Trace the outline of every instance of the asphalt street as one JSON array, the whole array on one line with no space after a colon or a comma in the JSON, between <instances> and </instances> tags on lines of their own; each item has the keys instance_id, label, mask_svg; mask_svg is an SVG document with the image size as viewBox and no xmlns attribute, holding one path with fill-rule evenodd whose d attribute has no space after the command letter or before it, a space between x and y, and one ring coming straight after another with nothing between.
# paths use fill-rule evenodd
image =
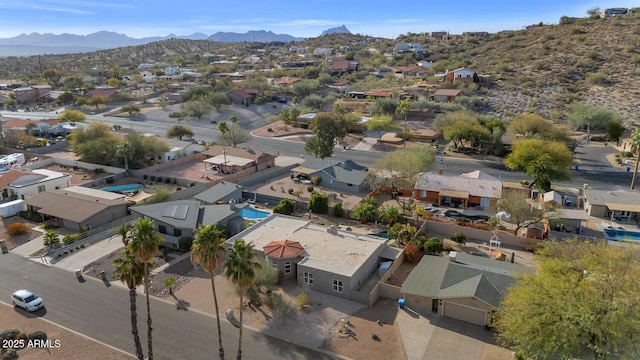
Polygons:
<instances>
[{"instance_id":1,"label":"asphalt street","mask_svg":"<svg viewBox=\"0 0 640 360\"><path fill-rule=\"evenodd\" d=\"M606 155L617 151L613 146L589 146L583 142L575 151L575 163L570 172L571 180L552 184L564 187L579 187L586 184L595 189L613 189L617 187L624 188L628 187L631 181L632 173L614 169L609 164L606 159ZM438 160L434 165L434 169L439 169L452 174L460 174L480 169L493 176L498 177L506 181L533 180L530 176L523 172L515 171L510 171L500 162L475 159L463 159L444 156L441 164ZM87 115L87 120L101 121L111 125L117 125L137 131L162 135L166 134L167 130L177 124L176 120L168 117L169 112L176 110L168 108L161 111L157 111L144 115L138 115L134 121L126 118L98 115ZM301 155L308 156L304 148L304 143L291 141L275 138L260 138L254 137L247 145L259 151L297 157ZM336 149L331 159L338 160L352 160L364 166L372 166L376 160L388 154L383 152ZM214 141L219 134L216 123L212 123L208 120L190 120L179 123L189 127L197 134L193 137L198 141ZM246 118L242 124L249 131L265 125L264 116L261 112L247 110L241 118ZM32 112L17 112L1 111L2 116L37 119L47 119L52 117L52 113ZM578 165L577 171L574 165Z\"/></svg>"},{"instance_id":2,"label":"asphalt street","mask_svg":"<svg viewBox=\"0 0 640 360\"><path fill-rule=\"evenodd\" d=\"M10 304L10 295L16 290L25 288L35 292L45 300L45 308L30 314L19 308L14 310L25 316L38 316L130 353L135 352L131 330L128 290L120 286L111 286L98 280L87 277L84 282L79 282L73 273L32 261L11 253L0 254L0 300ZM192 310L178 310L176 304L151 297L153 331L154 359L210 359L217 358L218 349L215 317ZM295 345L279 339L259 333L245 327L243 331L243 356L247 359L336 359L330 355ZM238 329L223 318L222 323L223 342L227 358L235 358L238 342ZM138 295L137 306L140 336L146 353L146 312L144 296ZM87 355L86 359L99 359L99 354ZM4 329L12 325L2 323Z\"/></svg>"}]
</instances>

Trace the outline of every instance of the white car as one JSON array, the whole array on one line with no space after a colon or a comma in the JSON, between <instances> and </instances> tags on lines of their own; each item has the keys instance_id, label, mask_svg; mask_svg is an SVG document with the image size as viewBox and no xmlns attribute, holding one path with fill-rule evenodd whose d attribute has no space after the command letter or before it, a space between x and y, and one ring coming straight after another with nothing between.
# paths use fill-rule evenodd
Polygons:
<instances>
[{"instance_id":1,"label":"white car","mask_svg":"<svg viewBox=\"0 0 640 360\"><path fill-rule=\"evenodd\" d=\"M39 297L35 294L27 290L19 290L13 293L11 297L11 300L14 306L19 306L30 312L38 310L44 307L44 301Z\"/></svg>"}]
</instances>

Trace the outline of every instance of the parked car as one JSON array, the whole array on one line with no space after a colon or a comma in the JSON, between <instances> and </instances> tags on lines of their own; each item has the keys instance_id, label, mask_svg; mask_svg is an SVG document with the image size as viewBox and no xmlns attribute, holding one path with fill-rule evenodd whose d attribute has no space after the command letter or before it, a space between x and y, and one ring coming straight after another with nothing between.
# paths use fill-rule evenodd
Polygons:
<instances>
[{"instance_id":1,"label":"parked car","mask_svg":"<svg viewBox=\"0 0 640 360\"><path fill-rule=\"evenodd\" d=\"M287 99L285 97L279 96L276 98L277 102L283 103L287 103Z\"/></svg>"},{"instance_id":2,"label":"parked car","mask_svg":"<svg viewBox=\"0 0 640 360\"><path fill-rule=\"evenodd\" d=\"M11 297L11 300L14 306L18 306L30 312L38 310L44 307L44 303L43 299L39 297L35 294L28 290L23 289L14 292Z\"/></svg>"}]
</instances>

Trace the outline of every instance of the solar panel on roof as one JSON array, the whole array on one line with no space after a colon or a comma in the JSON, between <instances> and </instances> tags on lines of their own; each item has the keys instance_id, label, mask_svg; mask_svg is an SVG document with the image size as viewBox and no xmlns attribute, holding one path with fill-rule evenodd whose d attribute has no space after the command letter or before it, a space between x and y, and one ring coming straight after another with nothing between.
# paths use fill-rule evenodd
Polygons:
<instances>
[{"instance_id":1,"label":"solar panel on roof","mask_svg":"<svg viewBox=\"0 0 640 360\"><path fill-rule=\"evenodd\" d=\"M176 205L172 205L166 207L163 212L163 217L175 217L176 212L178 207Z\"/></svg>"},{"instance_id":2,"label":"solar panel on roof","mask_svg":"<svg viewBox=\"0 0 640 360\"><path fill-rule=\"evenodd\" d=\"M177 206L177 208L174 215L174 218L178 219L185 220L188 212L189 207L184 205L180 206Z\"/></svg>"}]
</instances>

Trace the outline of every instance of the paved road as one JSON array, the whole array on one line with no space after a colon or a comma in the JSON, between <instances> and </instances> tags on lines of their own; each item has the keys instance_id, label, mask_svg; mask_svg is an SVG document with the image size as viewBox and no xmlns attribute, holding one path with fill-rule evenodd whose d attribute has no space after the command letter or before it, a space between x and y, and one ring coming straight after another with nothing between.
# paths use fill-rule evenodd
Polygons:
<instances>
[{"instance_id":1,"label":"paved road","mask_svg":"<svg viewBox=\"0 0 640 360\"><path fill-rule=\"evenodd\" d=\"M119 286L107 286L102 282L89 278L83 283L79 283L73 273L36 263L8 252L8 254L0 254L0 300L8 302L11 293L20 288L27 288L37 293L45 299L46 308L33 313L49 320L130 353L135 352L131 332L129 310L129 299L127 290ZM210 359L217 358L217 344L215 318L196 311L187 311L177 310L175 304L152 298L151 303L154 331L154 358L159 359ZM266 336L245 327L243 337L243 355L247 359L335 359L335 357L288 343L282 340ZM224 347L228 358L236 357L238 330L224 319L222 323ZM146 349L146 314L144 296L138 296L138 317L140 334L144 349ZM87 354L87 358L99 358L98 355ZM32 316L20 310L15 310L26 316ZM11 325L2 323L6 327Z\"/></svg>"},{"instance_id":2,"label":"paved road","mask_svg":"<svg viewBox=\"0 0 640 360\"><path fill-rule=\"evenodd\" d=\"M631 181L631 173L613 169L606 160L606 154L617 152L613 146L592 146L582 143L576 150L576 164L580 166L571 170L571 180L566 182L554 182L552 184L567 187L574 187L586 184L593 188L602 189L611 189L615 187L627 188ZM480 169L495 177L499 177L506 181L533 180L530 176L522 172L508 171L501 162L494 162L485 160L453 158L445 156L441 165L438 161L433 168L442 168L445 172L453 174L460 174ZM111 125L117 124L137 131L164 135L168 129L176 124L175 119L168 118L165 113L170 112L170 110L159 112L152 112L134 121L124 118L99 115L88 115L86 119L106 122ZM255 138L247 144L257 150L272 153L278 152L283 155L292 156L308 155L304 149L304 144L275 138ZM353 150L342 150L337 147L332 158L336 160L345 160L350 159L364 166L370 166L387 153ZM212 124L205 121L191 121L183 123L196 133L195 139L199 141L214 141L218 135L217 124ZM1 116L39 119L52 117L52 113L44 113L34 112L24 113L3 111ZM252 129L265 125L258 118L261 114L255 113L251 116L252 121L246 124L248 129Z\"/></svg>"}]
</instances>

